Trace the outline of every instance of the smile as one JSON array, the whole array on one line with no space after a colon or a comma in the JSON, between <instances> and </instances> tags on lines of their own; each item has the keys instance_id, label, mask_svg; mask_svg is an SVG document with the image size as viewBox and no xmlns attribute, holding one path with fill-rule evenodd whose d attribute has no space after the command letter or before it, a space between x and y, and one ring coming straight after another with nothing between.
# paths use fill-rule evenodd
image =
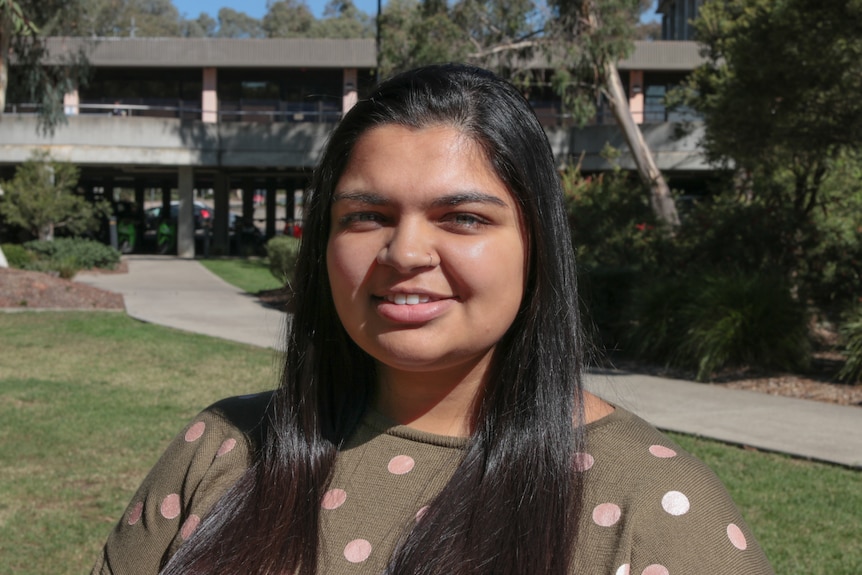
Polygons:
<instances>
[{"instance_id":1,"label":"smile","mask_svg":"<svg viewBox=\"0 0 862 575\"><path fill-rule=\"evenodd\" d=\"M431 299L428 295L422 294L404 294L401 293L397 294L386 295L384 299L389 302L398 305L414 305L424 303L428 303Z\"/></svg>"}]
</instances>

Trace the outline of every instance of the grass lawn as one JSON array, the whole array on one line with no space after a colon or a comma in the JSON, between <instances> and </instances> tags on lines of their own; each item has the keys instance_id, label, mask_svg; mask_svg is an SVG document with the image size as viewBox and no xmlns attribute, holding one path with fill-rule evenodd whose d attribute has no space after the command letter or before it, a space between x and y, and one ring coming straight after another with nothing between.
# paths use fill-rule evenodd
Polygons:
<instances>
[{"instance_id":1,"label":"grass lawn","mask_svg":"<svg viewBox=\"0 0 862 575\"><path fill-rule=\"evenodd\" d=\"M134 321L119 313L0 313L0 564L2 573L57 575L86 572L138 484L169 441L200 409L222 397L272 388L278 361L274 352ZM862 561L862 472L746 450L676 434L674 439L707 462L726 483L779 574L856 574Z\"/></svg>"},{"instance_id":2,"label":"grass lawn","mask_svg":"<svg viewBox=\"0 0 862 575\"><path fill-rule=\"evenodd\" d=\"M263 290L269 290L283 287L283 284L274 277L269 270L267 259L232 259L202 259L198 260L202 265L229 283L249 293L253 294Z\"/></svg>"}]
</instances>

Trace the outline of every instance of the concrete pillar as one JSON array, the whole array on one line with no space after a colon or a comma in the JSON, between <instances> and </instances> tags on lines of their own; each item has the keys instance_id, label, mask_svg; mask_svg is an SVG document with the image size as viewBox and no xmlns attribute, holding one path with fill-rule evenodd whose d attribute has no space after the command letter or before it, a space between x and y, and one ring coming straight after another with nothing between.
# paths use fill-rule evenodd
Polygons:
<instances>
[{"instance_id":1,"label":"concrete pillar","mask_svg":"<svg viewBox=\"0 0 862 575\"><path fill-rule=\"evenodd\" d=\"M201 119L203 123L218 123L218 117L217 79L217 68L204 68L203 71L201 108L202 106L202 115Z\"/></svg>"},{"instance_id":2,"label":"concrete pillar","mask_svg":"<svg viewBox=\"0 0 862 575\"><path fill-rule=\"evenodd\" d=\"M172 183L168 181L164 181L161 185L162 203L162 208L160 214L161 217L169 217L170 215L171 194L172 190Z\"/></svg>"},{"instance_id":3,"label":"concrete pillar","mask_svg":"<svg viewBox=\"0 0 862 575\"><path fill-rule=\"evenodd\" d=\"M229 177L225 172L220 170L216 173L214 183L214 212L212 253L215 255L224 255L228 254L229 250L228 216L229 212Z\"/></svg>"},{"instance_id":4,"label":"concrete pillar","mask_svg":"<svg viewBox=\"0 0 862 575\"><path fill-rule=\"evenodd\" d=\"M355 68L343 69L343 94L342 113L345 114L355 105L358 100L357 83L357 71Z\"/></svg>"},{"instance_id":5,"label":"concrete pillar","mask_svg":"<svg viewBox=\"0 0 862 575\"><path fill-rule=\"evenodd\" d=\"M191 166L178 166L178 189L180 202L177 225L177 256L184 258L195 258L194 196L193 191L193 170Z\"/></svg>"},{"instance_id":6,"label":"concrete pillar","mask_svg":"<svg viewBox=\"0 0 862 575\"><path fill-rule=\"evenodd\" d=\"M637 124L642 124L645 119L644 113L645 109L644 92L645 88L644 83L644 75L642 70L631 70L629 73L629 105L632 116L634 120Z\"/></svg>"},{"instance_id":7,"label":"concrete pillar","mask_svg":"<svg viewBox=\"0 0 862 575\"><path fill-rule=\"evenodd\" d=\"M267 178L266 183L265 214L265 234L267 239L271 238L276 235L276 205L277 183L274 178Z\"/></svg>"},{"instance_id":8,"label":"concrete pillar","mask_svg":"<svg viewBox=\"0 0 862 575\"><path fill-rule=\"evenodd\" d=\"M244 224L253 224L254 214L254 181L249 178L241 180L242 191L242 215Z\"/></svg>"},{"instance_id":9,"label":"concrete pillar","mask_svg":"<svg viewBox=\"0 0 862 575\"><path fill-rule=\"evenodd\" d=\"M143 244L144 236L146 229L145 211L144 207L145 203L146 182L139 179L135 179L134 184L135 222L136 242L135 251L139 251Z\"/></svg>"}]
</instances>

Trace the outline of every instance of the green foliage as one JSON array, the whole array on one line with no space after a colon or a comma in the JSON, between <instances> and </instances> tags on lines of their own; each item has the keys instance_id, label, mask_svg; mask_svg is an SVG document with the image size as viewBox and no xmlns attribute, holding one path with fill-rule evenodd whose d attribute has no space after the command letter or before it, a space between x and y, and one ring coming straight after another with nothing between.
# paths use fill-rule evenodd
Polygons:
<instances>
[{"instance_id":1,"label":"green foliage","mask_svg":"<svg viewBox=\"0 0 862 575\"><path fill-rule=\"evenodd\" d=\"M315 21L314 16L306 4L298 0L282 0L269 3L269 9L262 21L262 27L267 37L272 38L280 38L303 37L308 36Z\"/></svg>"},{"instance_id":2,"label":"green foliage","mask_svg":"<svg viewBox=\"0 0 862 575\"><path fill-rule=\"evenodd\" d=\"M846 362L839 374L839 378L845 381L858 383L862 381L862 305L857 305L855 308L846 314L845 321L841 327L840 332L845 344L845 350Z\"/></svg>"},{"instance_id":3,"label":"green foliage","mask_svg":"<svg viewBox=\"0 0 862 575\"><path fill-rule=\"evenodd\" d=\"M251 17L243 12L240 12L228 7L219 8L218 17L219 24L216 36L224 38L260 38L264 36L264 32L260 21Z\"/></svg>"},{"instance_id":4,"label":"green foliage","mask_svg":"<svg viewBox=\"0 0 862 575\"><path fill-rule=\"evenodd\" d=\"M36 255L36 259L22 267L26 269L37 271L58 271L62 277L73 277L78 270L95 268L114 269L120 260L120 252L108 246L93 240L77 238L58 238L52 241L37 240L25 243L23 247L30 252Z\"/></svg>"},{"instance_id":5,"label":"green foliage","mask_svg":"<svg viewBox=\"0 0 862 575\"><path fill-rule=\"evenodd\" d=\"M649 205L648 195L637 179L627 172L617 171L584 177L576 167L571 166L561 174L562 182L571 228L580 266L592 269L603 267L608 268L641 267L656 263L656 255L663 243L663 237Z\"/></svg>"},{"instance_id":6,"label":"green foliage","mask_svg":"<svg viewBox=\"0 0 862 575\"><path fill-rule=\"evenodd\" d=\"M368 38L373 37L373 25L370 17L357 9L352 0L329 0L324 9L324 18L315 21L310 31L311 37L328 38Z\"/></svg>"},{"instance_id":7,"label":"green foliage","mask_svg":"<svg viewBox=\"0 0 862 575\"><path fill-rule=\"evenodd\" d=\"M3 244L0 248L6 257L8 265L13 268L24 269L29 264L35 261L37 258L36 254L28 250L23 246L19 244Z\"/></svg>"},{"instance_id":8,"label":"green foliage","mask_svg":"<svg viewBox=\"0 0 862 575\"><path fill-rule=\"evenodd\" d=\"M706 149L714 159L732 159L737 165L751 171L764 167L789 167L797 175L807 170L810 185L818 168L841 147L858 147L862 139L862 103L856 96L862 89L862 37L857 33L862 27L862 5L858 2L832 2L824 4L816 0L729 0L705 3L695 24L699 40L705 47L709 62L696 70L692 77L692 103L705 114L706 127ZM763 56L769 54L769 64L765 65Z\"/></svg>"},{"instance_id":9,"label":"green foliage","mask_svg":"<svg viewBox=\"0 0 862 575\"><path fill-rule=\"evenodd\" d=\"M465 33L450 17L446 5L440 6L433 10L417 0L390 0L385 6L380 18L381 32L381 43L379 55L379 72L382 78L423 65L453 61L463 61L468 59L468 38Z\"/></svg>"},{"instance_id":10,"label":"green foliage","mask_svg":"<svg viewBox=\"0 0 862 575\"><path fill-rule=\"evenodd\" d=\"M732 0L705 3L695 24L699 40L703 43L708 62L693 71L684 96L678 99L702 112L706 129L703 145L709 159L719 165L734 168L738 173L738 190L771 208L785 210L791 227L801 230L784 238L787 254L805 254L818 239L811 229L818 210L830 210L836 197L824 193L825 182L844 154L859 150L862 139L862 101L856 96L862 89L862 12L861 2L832 2L823 4L815 0ZM763 60L765 53L769 55L768 66Z\"/></svg>"},{"instance_id":11,"label":"green foliage","mask_svg":"<svg viewBox=\"0 0 862 575\"><path fill-rule=\"evenodd\" d=\"M29 232L33 238L52 239L57 228L62 228L70 234L77 235L98 229L101 217L107 215L110 209L106 202L91 202L75 192L78 179L78 168L71 164L53 161L48 152L38 151L27 161L18 167L12 180L3 183L5 193L0 203L0 213L10 224L20 226Z\"/></svg>"},{"instance_id":12,"label":"green foliage","mask_svg":"<svg viewBox=\"0 0 862 575\"><path fill-rule=\"evenodd\" d=\"M820 195L822 199L821 208L812 212L810 231L806 238L804 256L797 267L800 284L806 297L824 309L842 310L855 301L859 294L859 287L862 283L862 153L844 153L830 163L829 173L824 180Z\"/></svg>"},{"instance_id":13,"label":"green foliage","mask_svg":"<svg viewBox=\"0 0 862 575\"><path fill-rule=\"evenodd\" d=\"M625 315L632 288L642 276L649 276L658 263L665 249L666 237L661 233L649 204L647 195L639 181L626 172L619 171L584 177L575 166L570 166L561 175L574 246L577 254L579 271L579 292L586 322L596 329L602 341L612 346L622 338L630 323Z\"/></svg>"},{"instance_id":14,"label":"green foliage","mask_svg":"<svg viewBox=\"0 0 862 575\"><path fill-rule=\"evenodd\" d=\"M15 54L16 66L11 71L7 86L5 74L0 75L0 115L7 101L35 103L39 105L38 129L45 134L52 134L56 126L67 123L63 107L64 94L74 91L78 86L85 85L88 78L87 58L83 49L77 53L63 54L49 54L43 39L52 36L81 35L81 24L85 0L6 0L0 3L0 71L7 72L9 55ZM44 65L49 56L60 65Z\"/></svg>"},{"instance_id":15,"label":"green foliage","mask_svg":"<svg viewBox=\"0 0 862 575\"><path fill-rule=\"evenodd\" d=\"M749 367L783 369L805 368L809 352L806 311L792 295L786 281L781 276L744 274L737 272L711 272L700 274L691 272L681 276L667 276L650 282L635 289L631 316L635 324L629 335L630 350L643 359L677 367L697 369L697 380L707 379L716 371L729 367Z\"/></svg>"},{"instance_id":16,"label":"green foliage","mask_svg":"<svg viewBox=\"0 0 862 575\"><path fill-rule=\"evenodd\" d=\"M288 284L293 279L295 271L296 261L299 251L300 239L287 236L277 236L270 239L266 245L266 249L269 260L269 268L272 274L276 279L284 284Z\"/></svg>"}]
</instances>

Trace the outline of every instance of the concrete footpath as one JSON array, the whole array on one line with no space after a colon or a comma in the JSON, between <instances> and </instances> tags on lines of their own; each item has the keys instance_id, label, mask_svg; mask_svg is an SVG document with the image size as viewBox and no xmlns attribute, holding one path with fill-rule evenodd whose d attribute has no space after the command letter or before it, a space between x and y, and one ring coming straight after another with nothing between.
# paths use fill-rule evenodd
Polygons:
<instances>
[{"instance_id":1,"label":"concrete footpath","mask_svg":"<svg viewBox=\"0 0 862 575\"><path fill-rule=\"evenodd\" d=\"M594 371L587 375L587 388L611 402L633 411L659 428L712 438L731 443L862 469L862 408L841 406L809 400L787 398L702 384L623 372ZM280 348L285 319L282 313L262 305L253 297L221 280L196 261L164 256L129 256L129 274L78 274L76 281L123 294L128 315L140 320L262 347Z\"/></svg>"}]
</instances>

